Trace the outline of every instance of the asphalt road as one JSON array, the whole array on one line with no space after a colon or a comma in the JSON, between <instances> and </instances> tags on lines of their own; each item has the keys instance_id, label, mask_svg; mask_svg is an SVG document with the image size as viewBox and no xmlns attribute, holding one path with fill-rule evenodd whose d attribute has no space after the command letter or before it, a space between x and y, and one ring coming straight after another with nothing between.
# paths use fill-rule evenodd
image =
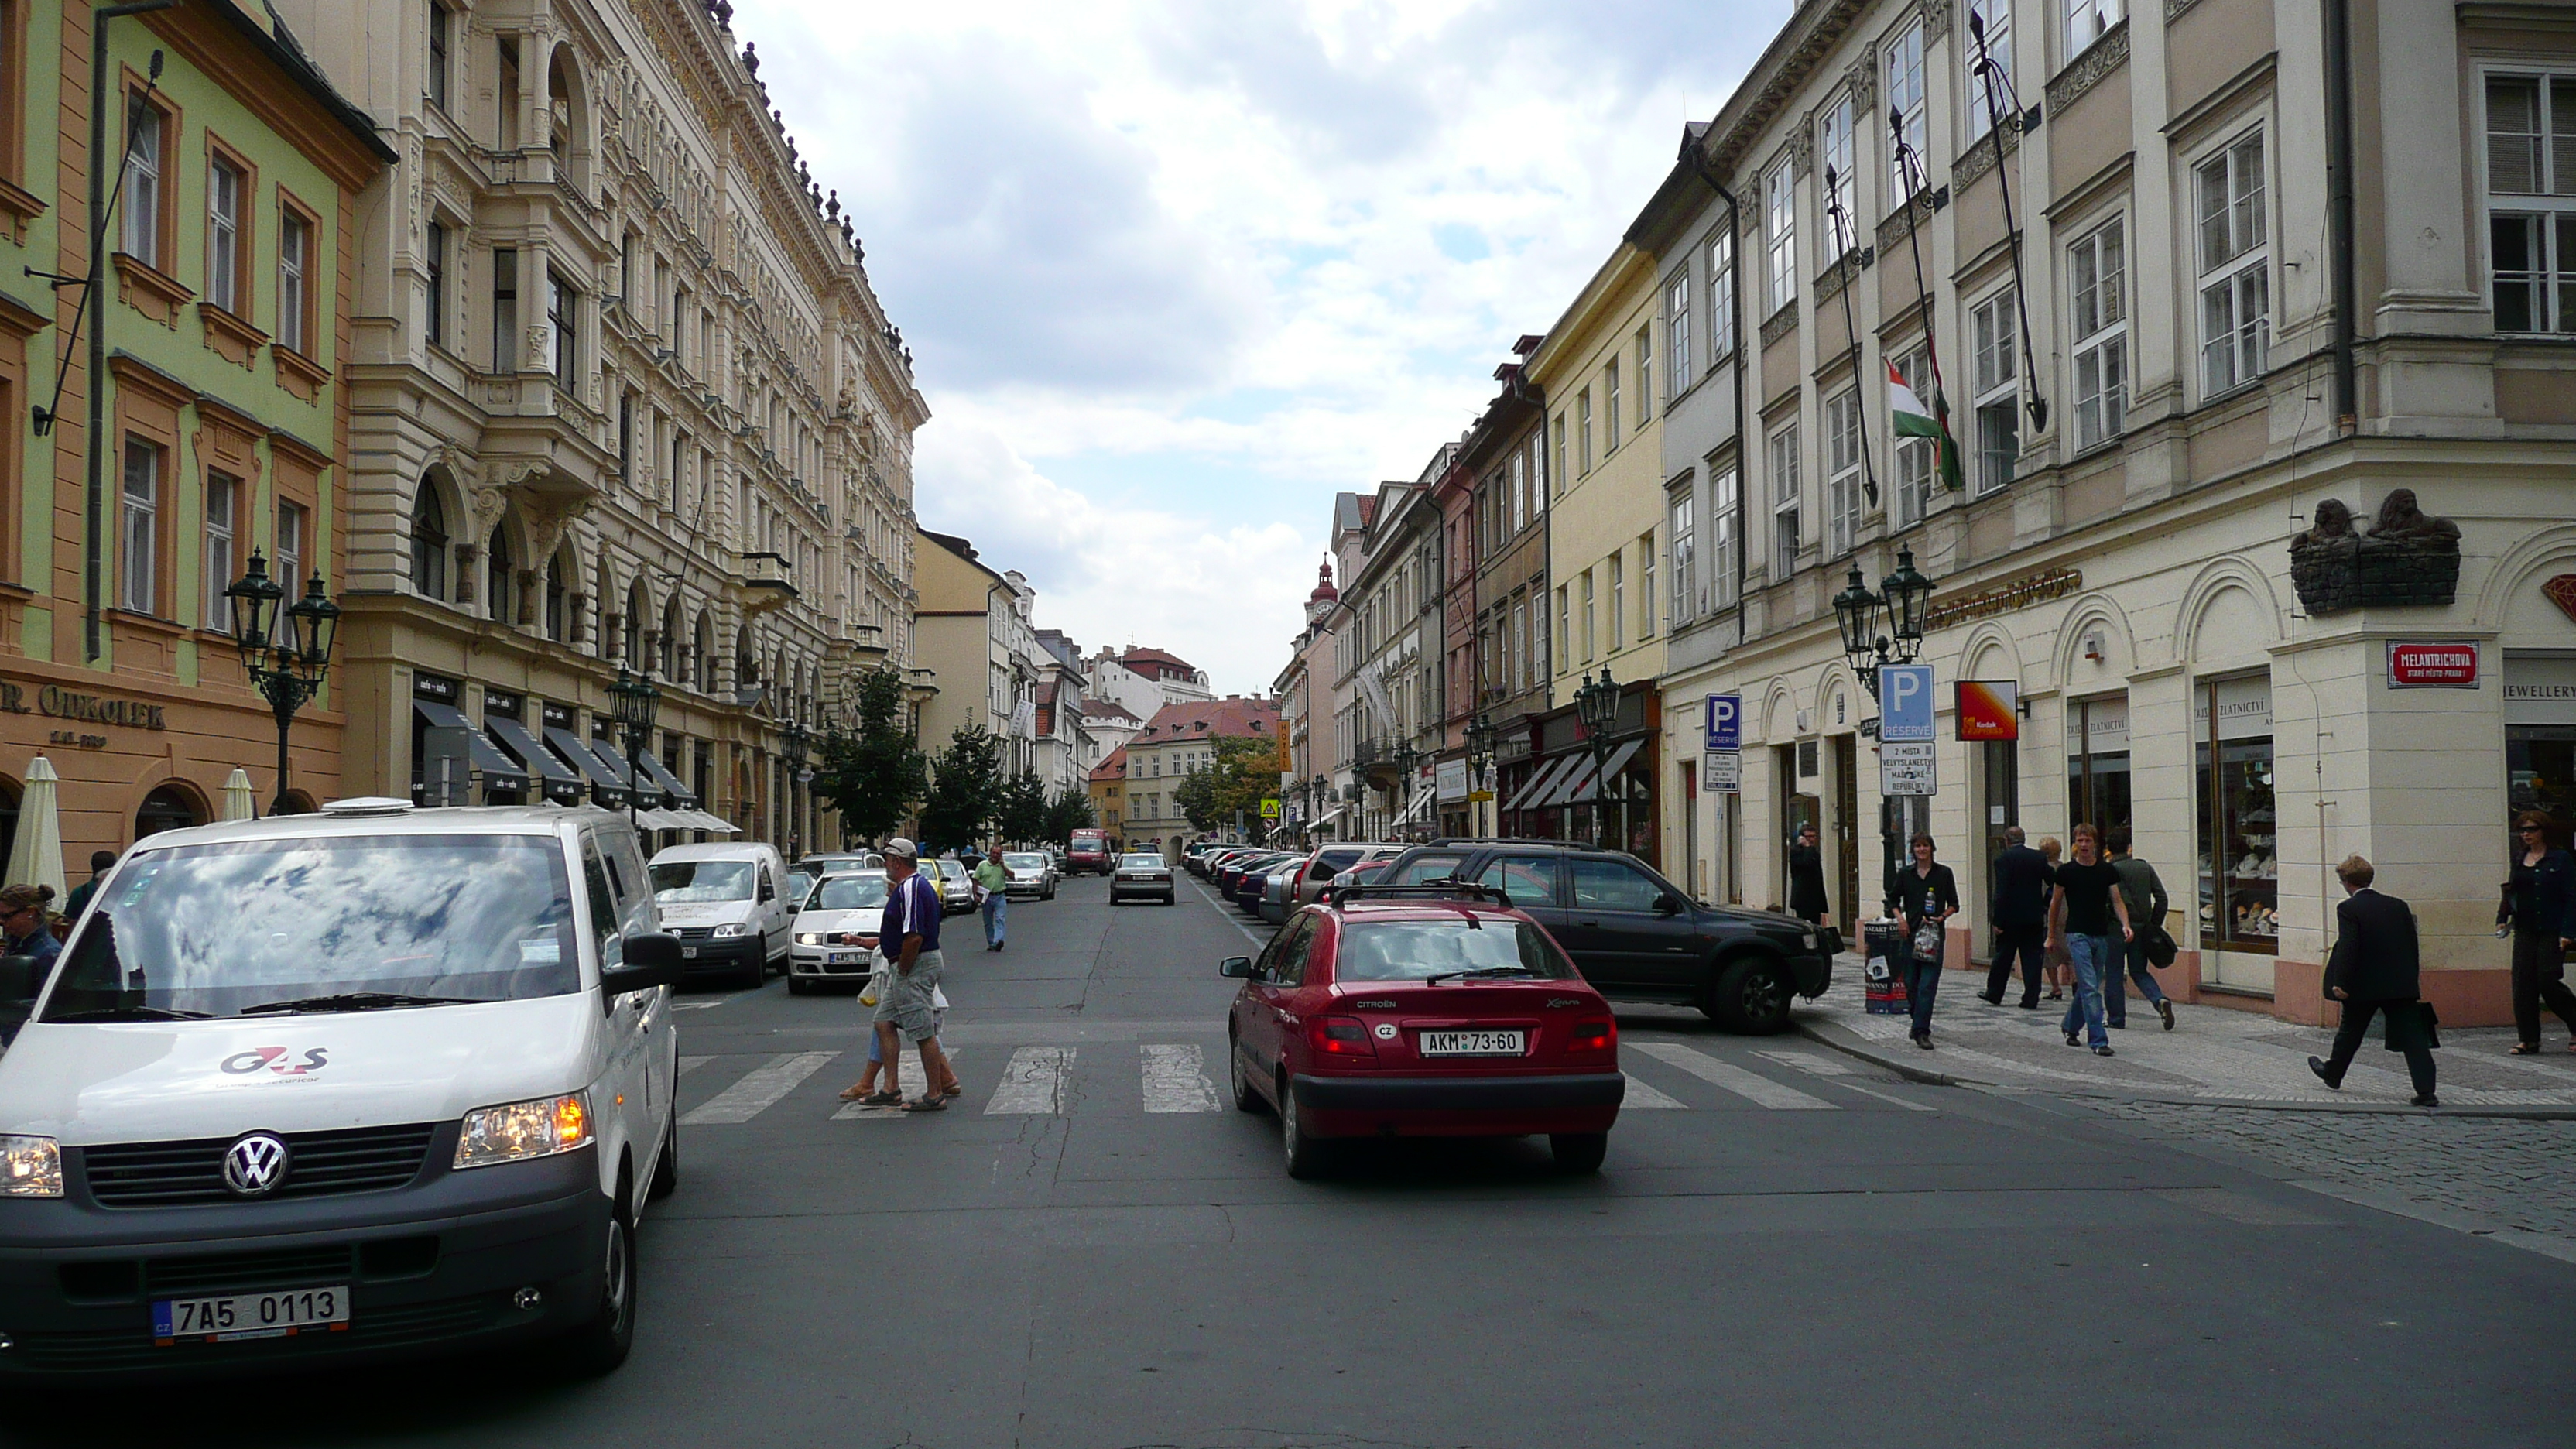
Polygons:
<instances>
[{"instance_id":1,"label":"asphalt road","mask_svg":"<svg viewBox=\"0 0 2576 1449\"><path fill-rule=\"evenodd\" d=\"M1680 1011L1624 1011L1622 1061L1636 1086L1598 1178L1559 1177L1538 1142L1370 1148L1319 1184L1284 1177L1272 1120L1221 1107L1225 1001L1214 960L1249 949L1239 921L1184 881L1179 905L1107 907L1102 881L1080 880L1054 902L1015 904L1010 950L985 954L971 917L950 922L951 1032L967 1096L942 1117L836 1116L865 1050L852 1000L764 991L685 998L684 1183L643 1225L643 1318L633 1360L609 1379L566 1385L533 1357L8 1407L0 1440L34 1444L548 1446L1201 1446L1928 1445L2567 1444L2564 1337L2576 1266L2287 1186L2270 1176L2128 1133L2086 1107L1904 1083L1800 1038L1732 1039Z\"/></svg>"}]
</instances>

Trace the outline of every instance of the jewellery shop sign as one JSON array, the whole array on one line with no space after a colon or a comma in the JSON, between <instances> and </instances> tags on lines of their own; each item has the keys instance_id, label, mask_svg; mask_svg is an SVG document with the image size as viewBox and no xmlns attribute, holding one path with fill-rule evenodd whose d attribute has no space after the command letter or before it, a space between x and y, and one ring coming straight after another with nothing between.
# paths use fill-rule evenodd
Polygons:
<instances>
[{"instance_id":1,"label":"jewellery shop sign","mask_svg":"<svg viewBox=\"0 0 2576 1449\"><path fill-rule=\"evenodd\" d=\"M132 699L81 693L50 684L35 686L20 681L0 679L0 714L38 715L67 722L71 727L50 729L45 740L48 745L93 749L105 748L109 741L105 734L85 731L76 726L119 727L166 731L165 706Z\"/></svg>"}]
</instances>

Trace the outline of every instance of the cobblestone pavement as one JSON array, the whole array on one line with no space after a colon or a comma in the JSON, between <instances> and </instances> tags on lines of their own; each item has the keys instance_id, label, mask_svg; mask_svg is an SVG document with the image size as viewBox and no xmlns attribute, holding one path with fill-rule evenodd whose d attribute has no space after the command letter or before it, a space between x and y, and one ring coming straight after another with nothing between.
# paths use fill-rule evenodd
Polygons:
<instances>
[{"instance_id":1,"label":"cobblestone pavement","mask_svg":"<svg viewBox=\"0 0 2576 1449\"><path fill-rule=\"evenodd\" d=\"M2146 1135L2230 1149L2283 1169L2294 1179L2352 1201L2406 1211L2396 1199L2419 1210L2413 1214L2470 1232L2501 1236L2536 1235L2550 1241L2518 1244L2576 1262L2576 1122L2440 1116L2436 1114L2328 1114L2122 1100L2093 1100L2086 1106L2151 1129Z\"/></svg>"},{"instance_id":2,"label":"cobblestone pavement","mask_svg":"<svg viewBox=\"0 0 2576 1449\"><path fill-rule=\"evenodd\" d=\"M2045 1002L2035 1011L2019 1010L2017 981L2000 1007L1979 999L1984 970L1946 972L1936 1004L1931 1053L1911 1046L1909 1018L1866 1013L1860 958L1847 954L1837 962L1834 985L1822 998L1799 1005L1795 1022L1809 1035L1909 1071L1940 1073L1961 1081L2074 1095L2141 1096L2170 1099L2405 1108L2412 1091L2401 1058L2373 1040L2358 1055L2340 1092L2329 1091L2307 1070L2306 1057L2327 1054L2333 1033L2254 1013L2207 1005L2177 1005L2177 1030L2166 1032L2151 1007L2132 997L2126 1030L2111 1032L2112 1058L2065 1046L2059 1024L2067 1002ZM2576 1109L2576 1057L2554 1029L2538 1057L2504 1056L2512 1037L2509 1028L2445 1028L2437 1062L2440 1095L2447 1108Z\"/></svg>"}]
</instances>

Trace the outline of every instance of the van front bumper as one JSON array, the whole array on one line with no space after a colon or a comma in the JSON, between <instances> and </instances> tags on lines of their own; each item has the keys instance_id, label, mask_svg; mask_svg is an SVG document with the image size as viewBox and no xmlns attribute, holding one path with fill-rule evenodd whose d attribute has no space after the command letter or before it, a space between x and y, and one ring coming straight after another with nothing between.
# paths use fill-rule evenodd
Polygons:
<instances>
[{"instance_id":1,"label":"van front bumper","mask_svg":"<svg viewBox=\"0 0 2576 1449\"><path fill-rule=\"evenodd\" d=\"M100 1209L77 1185L66 1199L0 1201L0 1379L100 1382L126 1378L213 1377L397 1359L562 1333L592 1320L599 1302L611 1205L600 1191L595 1147L536 1161L454 1172L444 1167L456 1148L453 1128L439 1134L421 1178L402 1190L266 1202L135 1210ZM227 1342L155 1342L152 1303L157 1299L224 1296L344 1284L349 1290L350 1321L339 1331L316 1327L291 1337ZM515 1300L521 1289L536 1289L539 1301L522 1309Z\"/></svg>"},{"instance_id":2,"label":"van front bumper","mask_svg":"<svg viewBox=\"0 0 2576 1449\"><path fill-rule=\"evenodd\" d=\"M736 937L683 938L682 945L685 954L682 963L684 975L713 974L735 974L756 959L766 968L767 961L765 937L758 934Z\"/></svg>"}]
</instances>

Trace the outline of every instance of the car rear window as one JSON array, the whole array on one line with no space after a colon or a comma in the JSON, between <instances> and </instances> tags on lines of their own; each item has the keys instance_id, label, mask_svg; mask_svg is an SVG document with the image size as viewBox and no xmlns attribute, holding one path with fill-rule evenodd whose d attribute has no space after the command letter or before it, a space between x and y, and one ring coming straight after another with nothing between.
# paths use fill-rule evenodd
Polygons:
<instances>
[{"instance_id":1,"label":"car rear window","mask_svg":"<svg viewBox=\"0 0 2576 1449\"><path fill-rule=\"evenodd\" d=\"M1533 977L1570 980L1578 974L1545 933L1529 923L1499 919L1462 917L1452 920L1345 922L1333 962L1335 979L1344 982L1384 982L1421 980L1435 975L1522 967Z\"/></svg>"},{"instance_id":2,"label":"car rear window","mask_svg":"<svg viewBox=\"0 0 2576 1449\"><path fill-rule=\"evenodd\" d=\"M1042 868L1048 864L1048 858L1040 853L1009 853L1004 855L1003 860L1006 866L1015 869L1031 869Z\"/></svg>"},{"instance_id":3,"label":"car rear window","mask_svg":"<svg viewBox=\"0 0 2576 1449\"><path fill-rule=\"evenodd\" d=\"M1345 850L1327 850L1319 854L1318 861L1328 875L1348 868L1361 859L1362 851L1355 849Z\"/></svg>"},{"instance_id":4,"label":"car rear window","mask_svg":"<svg viewBox=\"0 0 2576 1449\"><path fill-rule=\"evenodd\" d=\"M1142 854L1129 854L1121 857L1119 861L1119 869L1126 870L1162 869L1165 865L1163 858L1158 855Z\"/></svg>"}]
</instances>

